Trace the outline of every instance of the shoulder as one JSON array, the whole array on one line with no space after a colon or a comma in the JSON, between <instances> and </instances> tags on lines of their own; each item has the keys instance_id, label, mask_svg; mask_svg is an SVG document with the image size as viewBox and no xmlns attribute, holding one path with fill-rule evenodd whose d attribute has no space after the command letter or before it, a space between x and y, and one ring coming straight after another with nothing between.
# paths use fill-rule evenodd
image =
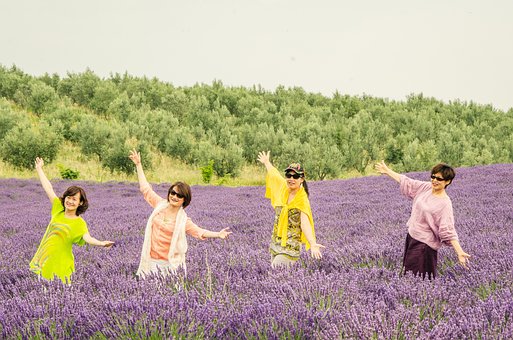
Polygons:
<instances>
[{"instance_id":1,"label":"shoulder","mask_svg":"<svg viewBox=\"0 0 513 340\"><path fill-rule=\"evenodd\" d=\"M54 215L60 212L64 211L64 207L59 197L55 197L52 201L52 205L51 212L52 210L52 215Z\"/></svg>"},{"instance_id":2,"label":"shoulder","mask_svg":"<svg viewBox=\"0 0 513 340\"><path fill-rule=\"evenodd\" d=\"M61 200L59 197L55 197L52 201L52 207L56 206L63 207Z\"/></svg>"}]
</instances>

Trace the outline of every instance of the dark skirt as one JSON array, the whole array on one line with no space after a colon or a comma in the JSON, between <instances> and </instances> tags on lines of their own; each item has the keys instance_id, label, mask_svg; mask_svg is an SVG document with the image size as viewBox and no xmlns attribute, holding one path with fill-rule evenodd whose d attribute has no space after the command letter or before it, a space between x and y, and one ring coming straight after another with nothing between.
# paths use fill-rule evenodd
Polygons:
<instances>
[{"instance_id":1,"label":"dark skirt","mask_svg":"<svg viewBox=\"0 0 513 340\"><path fill-rule=\"evenodd\" d=\"M427 273L428 280L436 277L437 255L437 251L428 246L428 245L413 238L407 233L403 262L403 266L404 274L410 270L415 276L419 275L425 278Z\"/></svg>"}]
</instances>

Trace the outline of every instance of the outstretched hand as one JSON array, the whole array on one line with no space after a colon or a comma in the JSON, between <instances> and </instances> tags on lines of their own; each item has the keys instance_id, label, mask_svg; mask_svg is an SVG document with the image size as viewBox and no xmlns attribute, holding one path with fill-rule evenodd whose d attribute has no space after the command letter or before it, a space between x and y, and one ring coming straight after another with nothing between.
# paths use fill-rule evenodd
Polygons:
<instances>
[{"instance_id":1,"label":"outstretched hand","mask_svg":"<svg viewBox=\"0 0 513 340\"><path fill-rule=\"evenodd\" d=\"M375 164L375 170L381 174L387 174L389 172L390 168L385 164L383 160L380 162Z\"/></svg>"},{"instance_id":2,"label":"outstretched hand","mask_svg":"<svg viewBox=\"0 0 513 340\"><path fill-rule=\"evenodd\" d=\"M38 169L42 169L44 165L44 160L42 158L38 157L36 157L35 164L35 168Z\"/></svg>"},{"instance_id":3,"label":"outstretched hand","mask_svg":"<svg viewBox=\"0 0 513 340\"><path fill-rule=\"evenodd\" d=\"M231 234L233 233L227 230L231 229L228 227L229 228L225 228L218 232L218 238L225 239Z\"/></svg>"},{"instance_id":4,"label":"outstretched hand","mask_svg":"<svg viewBox=\"0 0 513 340\"><path fill-rule=\"evenodd\" d=\"M141 158L140 153L135 150L137 149L134 149L130 151L129 159L130 158L132 160L135 165L141 164Z\"/></svg>"},{"instance_id":5,"label":"outstretched hand","mask_svg":"<svg viewBox=\"0 0 513 340\"><path fill-rule=\"evenodd\" d=\"M468 266L471 255L468 254L464 252L463 252L459 254L458 253L458 258L459 264L465 268L465 269L469 269Z\"/></svg>"},{"instance_id":6,"label":"outstretched hand","mask_svg":"<svg viewBox=\"0 0 513 340\"><path fill-rule=\"evenodd\" d=\"M102 242L101 246L107 248L108 248L112 247L115 243L116 242L110 241L102 241L101 244Z\"/></svg>"},{"instance_id":7,"label":"outstretched hand","mask_svg":"<svg viewBox=\"0 0 513 340\"><path fill-rule=\"evenodd\" d=\"M264 164L264 165L269 164L270 164L270 151L264 152L266 151L260 151L258 155L258 161Z\"/></svg>"},{"instance_id":8,"label":"outstretched hand","mask_svg":"<svg viewBox=\"0 0 513 340\"><path fill-rule=\"evenodd\" d=\"M309 245L311 246L310 251L311 249L311 256L316 259L321 259L322 257L321 248L326 248L323 245L316 243Z\"/></svg>"}]
</instances>

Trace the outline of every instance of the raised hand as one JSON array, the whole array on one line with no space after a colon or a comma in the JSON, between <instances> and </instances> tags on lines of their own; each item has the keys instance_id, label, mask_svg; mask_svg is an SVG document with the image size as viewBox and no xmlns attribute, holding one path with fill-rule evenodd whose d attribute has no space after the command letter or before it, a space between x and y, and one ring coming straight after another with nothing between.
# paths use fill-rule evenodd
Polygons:
<instances>
[{"instance_id":1,"label":"raised hand","mask_svg":"<svg viewBox=\"0 0 513 340\"><path fill-rule=\"evenodd\" d=\"M41 158L40 157L36 157L35 164L36 171L38 169L42 169L44 165L44 160Z\"/></svg>"},{"instance_id":2,"label":"raised hand","mask_svg":"<svg viewBox=\"0 0 513 340\"><path fill-rule=\"evenodd\" d=\"M134 149L130 151L129 159L130 158L132 160L135 165L141 164L141 158L140 153Z\"/></svg>"},{"instance_id":3,"label":"raised hand","mask_svg":"<svg viewBox=\"0 0 513 340\"><path fill-rule=\"evenodd\" d=\"M266 151L260 151L258 155L258 161L265 165L270 164L270 151L264 152Z\"/></svg>"}]
</instances>

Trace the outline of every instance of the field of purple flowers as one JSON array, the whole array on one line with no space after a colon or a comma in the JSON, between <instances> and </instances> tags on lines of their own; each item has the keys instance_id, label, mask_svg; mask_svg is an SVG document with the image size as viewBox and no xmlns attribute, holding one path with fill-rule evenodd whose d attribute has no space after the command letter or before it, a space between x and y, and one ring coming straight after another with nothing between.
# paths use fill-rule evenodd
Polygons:
<instances>
[{"instance_id":1,"label":"field of purple flowers","mask_svg":"<svg viewBox=\"0 0 513 340\"><path fill-rule=\"evenodd\" d=\"M406 338L513 338L513 164L458 169L455 181L447 190L453 201L457 227L463 249L472 255L470 271L459 267L453 249L445 247L439 252L439 277L433 281L399 275L411 201L400 195L398 184L385 176L309 183L318 242L326 246L323 259L317 262L304 252L299 263L288 269L271 269L268 249L274 212L264 196L264 187L193 187L193 199L187 213L199 225L215 231L228 226L234 232L230 239L200 241L189 237L188 272L173 278L138 280L135 276L143 239L143 230L151 210L142 197L135 183L102 183L79 182L88 194L90 208L84 215L92 237L117 241L115 248L74 247L76 270L72 286L64 286L59 282L41 282L27 268L49 221L50 203L37 180L0 180L0 338L110 338L114 337L137 338L363 338L395 339ZM54 181L55 190L59 195L71 182ZM166 194L168 185L155 185L153 189L162 195ZM428 173L411 173L412 178L428 180Z\"/></svg>"}]
</instances>

